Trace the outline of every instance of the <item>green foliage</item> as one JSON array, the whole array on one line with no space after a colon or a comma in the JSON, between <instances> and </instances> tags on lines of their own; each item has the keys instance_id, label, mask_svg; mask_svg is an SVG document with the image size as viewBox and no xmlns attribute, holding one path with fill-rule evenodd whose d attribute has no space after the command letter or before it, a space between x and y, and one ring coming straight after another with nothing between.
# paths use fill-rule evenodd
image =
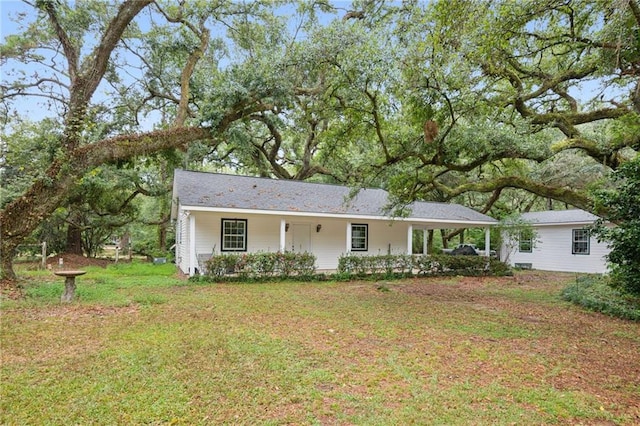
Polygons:
<instances>
[{"instance_id":1,"label":"green foliage","mask_svg":"<svg viewBox=\"0 0 640 426\"><path fill-rule=\"evenodd\" d=\"M505 257L505 263L509 263L509 259L512 253L519 248L521 238L522 239L531 240L531 250L536 246L538 238L537 232L530 223L524 220L517 214L512 214L502 219L497 229L498 229L500 237L500 242L504 244L506 250ZM503 244L498 244L499 246Z\"/></svg>"},{"instance_id":2,"label":"green foliage","mask_svg":"<svg viewBox=\"0 0 640 426\"><path fill-rule=\"evenodd\" d=\"M596 193L596 200L600 207L606 211L607 219L614 223L613 227L607 226L603 219L599 221L594 230L594 234L600 239L608 242L612 250L607 257L611 267L611 284L618 289L640 296L640 154L635 159L624 164L613 175L614 182L617 184L615 189L600 191Z\"/></svg>"},{"instance_id":3,"label":"green foliage","mask_svg":"<svg viewBox=\"0 0 640 426\"><path fill-rule=\"evenodd\" d=\"M463 275L472 276L493 275L500 276L512 274L509 266L499 260L482 256L423 255L381 255L367 256L348 254L340 257L337 272L337 277L343 279L350 279L354 277L391 278L395 276L411 276L415 272L419 275Z\"/></svg>"},{"instance_id":4,"label":"green foliage","mask_svg":"<svg viewBox=\"0 0 640 426\"><path fill-rule=\"evenodd\" d=\"M316 258L312 253L278 252L261 252L259 253L227 254L217 254L211 257L206 263L205 276L214 280L223 280L231 275L243 280L258 280L276 277L281 278L311 278L315 273L315 264Z\"/></svg>"},{"instance_id":5,"label":"green foliage","mask_svg":"<svg viewBox=\"0 0 640 426\"><path fill-rule=\"evenodd\" d=\"M566 287L562 292L563 299L591 310L603 313L612 316L636 321L640 321L640 297L630 295L615 288L610 285L610 279L606 277L590 276L577 277L575 282Z\"/></svg>"},{"instance_id":6,"label":"green foliage","mask_svg":"<svg viewBox=\"0 0 640 426\"><path fill-rule=\"evenodd\" d=\"M3 141L0 145L0 162L2 166L0 173L0 208L4 206L19 196L38 178L42 178L47 166L54 161L59 152L60 146L60 125L55 119L45 119L36 123L26 120L18 123L14 123L12 127L4 126L0 132L0 136Z\"/></svg>"},{"instance_id":7,"label":"green foliage","mask_svg":"<svg viewBox=\"0 0 640 426\"><path fill-rule=\"evenodd\" d=\"M413 261L412 256L403 254L397 255L361 255L347 254L339 257L337 272L338 276L346 278L355 277L363 277L368 276L379 277L383 276L389 278L397 274L410 274L412 269Z\"/></svg>"}]
</instances>

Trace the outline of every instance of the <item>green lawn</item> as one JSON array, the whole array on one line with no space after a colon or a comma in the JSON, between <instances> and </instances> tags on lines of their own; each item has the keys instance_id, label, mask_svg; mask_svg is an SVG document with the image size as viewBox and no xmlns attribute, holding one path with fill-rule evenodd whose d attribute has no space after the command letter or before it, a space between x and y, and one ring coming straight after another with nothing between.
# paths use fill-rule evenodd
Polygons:
<instances>
[{"instance_id":1,"label":"green lawn","mask_svg":"<svg viewBox=\"0 0 640 426\"><path fill-rule=\"evenodd\" d=\"M640 328L638 324L587 312L561 300L558 293L575 276L526 272L507 278L433 278L383 282L230 284L196 284L175 277L172 265L123 265L106 269L92 269L78 280L78 302L61 306L62 280L47 273L27 273L24 301L2 301L1 424L356 424L379 425L422 424L640 424Z\"/></svg>"}]
</instances>

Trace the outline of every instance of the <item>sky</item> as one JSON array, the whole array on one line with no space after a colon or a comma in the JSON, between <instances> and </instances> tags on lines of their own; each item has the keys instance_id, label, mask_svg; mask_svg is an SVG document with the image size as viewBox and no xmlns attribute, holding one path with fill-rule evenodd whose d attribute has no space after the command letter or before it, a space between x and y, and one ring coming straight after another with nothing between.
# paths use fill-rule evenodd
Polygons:
<instances>
[{"instance_id":1,"label":"sky","mask_svg":"<svg viewBox=\"0 0 640 426\"><path fill-rule=\"evenodd\" d=\"M20 1L14 0L0 0L0 35L3 41L7 34L11 34L16 32L19 26L9 18L13 17L17 17L20 12L24 13L29 12L32 8Z\"/></svg>"}]
</instances>

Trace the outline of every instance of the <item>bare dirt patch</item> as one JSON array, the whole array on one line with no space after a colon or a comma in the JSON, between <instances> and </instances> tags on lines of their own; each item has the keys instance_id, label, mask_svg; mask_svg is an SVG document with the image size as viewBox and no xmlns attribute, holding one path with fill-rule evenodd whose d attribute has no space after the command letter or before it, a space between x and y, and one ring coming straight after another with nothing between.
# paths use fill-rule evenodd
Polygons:
<instances>
[{"instance_id":1,"label":"bare dirt patch","mask_svg":"<svg viewBox=\"0 0 640 426\"><path fill-rule=\"evenodd\" d=\"M103 269L114 262L108 259L90 258L75 254L63 253L47 259L47 267L53 269L59 268L59 259L63 259L63 265L65 269L78 269L85 268L89 266L103 267Z\"/></svg>"}]
</instances>

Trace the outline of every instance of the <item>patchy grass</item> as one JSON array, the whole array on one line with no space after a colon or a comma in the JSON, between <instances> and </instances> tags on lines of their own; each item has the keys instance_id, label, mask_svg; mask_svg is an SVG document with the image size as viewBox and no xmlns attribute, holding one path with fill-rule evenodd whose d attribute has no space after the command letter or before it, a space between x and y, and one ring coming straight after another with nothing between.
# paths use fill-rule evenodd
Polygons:
<instances>
[{"instance_id":1,"label":"patchy grass","mask_svg":"<svg viewBox=\"0 0 640 426\"><path fill-rule=\"evenodd\" d=\"M508 278L435 278L394 281L334 283L196 284L176 278L170 265L124 265L117 268L97 269L78 279L79 301L60 306L61 279L39 275L25 283L25 300L2 302L0 424L372 424L632 424L640 422L640 328L634 323L584 311L560 299L560 291L574 276L527 271Z\"/></svg>"}]
</instances>

